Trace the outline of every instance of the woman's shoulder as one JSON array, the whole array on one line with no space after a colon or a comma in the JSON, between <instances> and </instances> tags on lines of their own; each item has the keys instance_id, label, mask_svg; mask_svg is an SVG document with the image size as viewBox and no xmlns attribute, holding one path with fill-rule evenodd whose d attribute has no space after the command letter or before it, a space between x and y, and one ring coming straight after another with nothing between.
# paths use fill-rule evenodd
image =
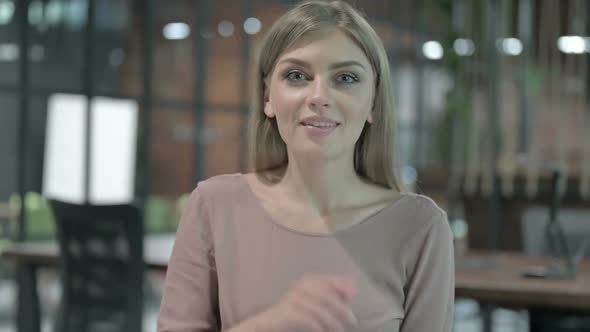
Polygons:
<instances>
[{"instance_id":1,"label":"woman's shoulder","mask_svg":"<svg viewBox=\"0 0 590 332\"><path fill-rule=\"evenodd\" d=\"M431 198L424 195L413 193L404 193L402 202L403 206L398 209L393 209L393 211L398 211L399 215L394 216L396 221L396 234L400 242L404 244L403 254L408 260L408 266L413 266L417 261L420 256L434 251L447 252L452 249L453 238L450 226L448 222L447 213Z\"/></svg>"},{"instance_id":2,"label":"woman's shoulder","mask_svg":"<svg viewBox=\"0 0 590 332\"><path fill-rule=\"evenodd\" d=\"M234 201L245 193L242 186L243 174L239 173L233 173L229 174L216 175L200 181L198 181L189 198L189 202L200 202L210 207L218 206L228 200Z\"/></svg>"},{"instance_id":3,"label":"woman's shoulder","mask_svg":"<svg viewBox=\"0 0 590 332\"><path fill-rule=\"evenodd\" d=\"M404 227L416 231L426 231L431 228L448 227L447 214L433 199L425 195L414 193L403 193L398 203L400 208L390 210L396 219L405 224Z\"/></svg>"},{"instance_id":4,"label":"woman's shoulder","mask_svg":"<svg viewBox=\"0 0 590 332\"><path fill-rule=\"evenodd\" d=\"M440 207L431 197L421 194L409 192L402 194L407 202L415 212L422 216L429 218L435 217L437 216L446 218L446 214L445 210Z\"/></svg>"},{"instance_id":5,"label":"woman's shoulder","mask_svg":"<svg viewBox=\"0 0 590 332\"><path fill-rule=\"evenodd\" d=\"M199 181L196 186L195 191L198 191L201 195L214 196L221 195L229 193L235 193L236 188L240 185L244 175L241 173L230 173L226 174L222 174L213 176L208 178L204 180Z\"/></svg>"}]
</instances>

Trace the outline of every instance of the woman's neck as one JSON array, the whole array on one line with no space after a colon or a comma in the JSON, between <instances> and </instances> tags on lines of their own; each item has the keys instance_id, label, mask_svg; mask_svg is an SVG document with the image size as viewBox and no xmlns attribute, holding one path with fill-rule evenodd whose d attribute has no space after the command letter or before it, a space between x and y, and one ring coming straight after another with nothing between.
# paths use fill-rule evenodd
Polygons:
<instances>
[{"instance_id":1,"label":"woman's neck","mask_svg":"<svg viewBox=\"0 0 590 332\"><path fill-rule=\"evenodd\" d=\"M304 205L311 212L321 215L350 204L358 193L366 184L356 172L351 159L350 163L342 160L313 160L310 158L290 158L283 177L279 184L288 196Z\"/></svg>"}]
</instances>

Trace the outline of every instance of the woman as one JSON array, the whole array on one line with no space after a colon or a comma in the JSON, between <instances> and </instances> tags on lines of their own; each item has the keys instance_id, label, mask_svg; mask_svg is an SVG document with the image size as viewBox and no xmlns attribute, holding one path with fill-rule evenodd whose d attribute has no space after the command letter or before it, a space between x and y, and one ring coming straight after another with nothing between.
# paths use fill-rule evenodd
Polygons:
<instances>
[{"instance_id":1,"label":"woman","mask_svg":"<svg viewBox=\"0 0 590 332\"><path fill-rule=\"evenodd\" d=\"M180 224L166 279L158 325L160 332L225 330L236 331L411 331L426 332L451 330L453 312L454 278L452 240L445 213L426 197L405 192L393 170L393 128L392 87L388 62L382 43L365 19L346 3L312 1L301 4L288 12L275 23L262 46L256 74L256 93L250 121L253 173L218 176L199 183L190 198Z\"/></svg>"}]
</instances>

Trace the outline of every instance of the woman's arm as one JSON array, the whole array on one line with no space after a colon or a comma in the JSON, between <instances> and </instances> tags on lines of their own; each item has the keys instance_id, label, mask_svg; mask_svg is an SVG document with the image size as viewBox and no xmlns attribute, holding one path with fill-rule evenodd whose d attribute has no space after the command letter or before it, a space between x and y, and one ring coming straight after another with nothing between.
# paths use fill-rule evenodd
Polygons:
<instances>
[{"instance_id":1,"label":"woman's arm","mask_svg":"<svg viewBox=\"0 0 590 332\"><path fill-rule=\"evenodd\" d=\"M294 283L281 301L262 312L243 321L225 332L289 332L296 331L319 332L341 332L355 330L357 321L351 307L351 302L356 293L356 287L353 279L334 275L307 274Z\"/></svg>"},{"instance_id":2,"label":"woman's arm","mask_svg":"<svg viewBox=\"0 0 590 332\"><path fill-rule=\"evenodd\" d=\"M405 289L406 296L404 305L405 315L400 332L417 332L426 331L433 332L438 331L451 332L453 323L454 297L454 261L453 238L445 214L437 211L436 215L431 220L430 225L419 249L418 255L412 268Z\"/></svg>"},{"instance_id":3,"label":"woman's arm","mask_svg":"<svg viewBox=\"0 0 590 332\"><path fill-rule=\"evenodd\" d=\"M158 321L157 332L197 332L218 330L218 312L217 277L215 265L211 227L207 205L204 198L197 187L192 193L183 212L176 236L174 247L168 267Z\"/></svg>"}]
</instances>

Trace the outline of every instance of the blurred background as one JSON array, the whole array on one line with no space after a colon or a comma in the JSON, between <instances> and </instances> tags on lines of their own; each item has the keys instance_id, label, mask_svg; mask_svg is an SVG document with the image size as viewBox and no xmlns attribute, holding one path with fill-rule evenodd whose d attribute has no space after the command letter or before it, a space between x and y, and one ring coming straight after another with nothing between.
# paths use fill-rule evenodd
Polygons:
<instances>
[{"instance_id":1,"label":"blurred background","mask_svg":"<svg viewBox=\"0 0 590 332\"><path fill-rule=\"evenodd\" d=\"M296 2L281 0L0 0L0 251L9 250L20 243L58 242L56 220L47 197L70 198L77 202L120 202L128 198L141 203L142 231L147 235L174 234L184 200L198 181L218 174L246 172L245 128L251 87L252 62L270 24ZM533 256L547 255L563 259L590 254L584 250L590 231L590 3L586 0L350 0L366 14L388 51L394 85L398 140L396 148L403 181L416 191L430 196L447 211L456 240L458 280L474 286L471 269L498 270L500 265L468 256L472 252L503 252ZM556 326L550 331L585 331L590 305L590 269L581 258L578 273L572 277L582 288L556 291L556 298L575 293L580 305L528 303L518 294L507 300L461 288L457 291L455 331L534 331L533 320ZM19 306L19 263L26 260L17 254L0 258L0 331L16 331ZM42 331L52 331L62 290L55 265L37 272ZM153 331L164 272L148 270L144 298L143 331ZM565 241L565 252L550 244L552 234ZM51 191L67 182L75 194ZM530 287L524 277L517 289ZM532 314L531 309L543 309L542 314ZM125 189L108 182L126 183ZM515 263L524 270L526 263Z\"/></svg>"}]
</instances>

